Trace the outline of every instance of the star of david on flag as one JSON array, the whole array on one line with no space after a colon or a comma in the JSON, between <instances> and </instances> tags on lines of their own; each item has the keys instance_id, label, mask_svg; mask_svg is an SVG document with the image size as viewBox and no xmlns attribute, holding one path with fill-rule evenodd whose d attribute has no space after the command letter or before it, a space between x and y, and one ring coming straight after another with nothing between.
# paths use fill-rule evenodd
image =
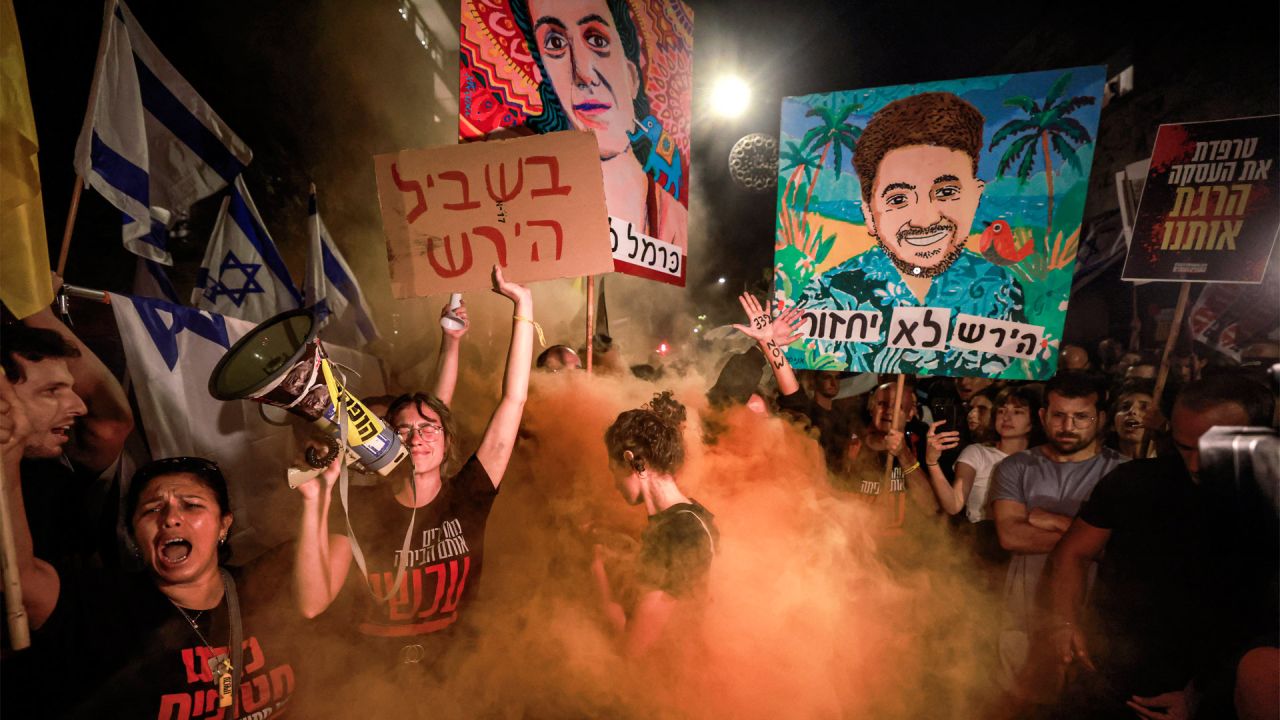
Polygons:
<instances>
[{"instance_id":1,"label":"star of david on flag","mask_svg":"<svg viewBox=\"0 0 1280 720\"><path fill-rule=\"evenodd\" d=\"M191 303L202 309L257 323L286 310L301 307L301 295L294 285L275 244L266 229L248 192L242 177L237 177L222 204L193 290Z\"/></svg>"}]
</instances>

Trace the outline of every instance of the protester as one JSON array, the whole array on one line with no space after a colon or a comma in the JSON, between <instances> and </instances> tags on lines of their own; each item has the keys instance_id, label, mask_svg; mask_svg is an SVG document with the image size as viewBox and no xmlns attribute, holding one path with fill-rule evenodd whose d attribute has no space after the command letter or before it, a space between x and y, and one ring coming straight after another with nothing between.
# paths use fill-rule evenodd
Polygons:
<instances>
[{"instance_id":1,"label":"protester","mask_svg":"<svg viewBox=\"0 0 1280 720\"><path fill-rule=\"evenodd\" d=\"M393 676L415 688L425 681L428 673L410 671L414 664L441 673L436 661L450 640L450 630L474 594L483 559L485 525L512 452L525 402L532 358L533 300L528 288L506 281L497 265L493 271L494 291L514 301L513 326L501 399L488 424L478 450L448 479L444 474L452 464L457 434L449 407L435 397L420 393L399 397L388 411L392 426L410 452L411 472L402 473L394 482L370 488L353 489L348 503L351 526L368 562L367 568L352 568L355 547L347 535L329 534L332 491L340 476L335 463L320 478L300 486L303 508L294 572L298 605L305 616L314 618L327 610L343 590L355 601L355 633L361 640L357 647L366 662L388 669L399 666L404 671Z\"/></svg>"},{"instance_id":2,"label":"protester","mask_svg":"<svg viewBox=\"0 0 1280 720\"><path fill-rule=\"evenodd\" d=\"M1001 546L1013 554L1005 587L1005 607L999 643L1001 669L1000 682L1004 690L1023 700L1042 702L1048 700L1055 688L1042 686L1044 679L1036 676L1043 666L1029 658L1030 638L1036 622L1034 596L1046 559L1099 479L1125 459L1110 448L1099 449L1096 438L1105 425L1104 394L1089 374L1065 372L1056 376L1045 386L1045 406L1039 414L1047 436L1047 443L1005 458L995 470L992 494L996 527Z\"/></svg>"},{"instance_id":3,"label":"protester","mask_svg":"<svg viewBox=\"0 0 1280 720\"><path fill-rule=\"evenodd\" d=\"M635 589L618 588L611 582L602 546L595 545L592 573L608 626L617 635L626 656L639 656L664 639L664 629L681 603L704 594L708 573L720 539L712 513L680 490L676 477L684 460L684 444L681 434L686 410L669 392L662 392L643 408L622 412L604 434L611 469L617 489L628 504L645 506L649 524L642 536Z\"/></svg>"},{"instance_id":4,"label":"protester","mask_svg":"<svg viewBox=\"0 0 1280 720\"><path fill-rule=\"evenodd\" d=\"M1111 425L1106 436L1106 444L1127 458L1134 458L1138 457L1148 415L1154 409L1153 390L1153 383L1146 380L1132 380L1126 382L1114 393L1110 411Z\"/></svg>"},{"instance_id":5,"label":"protester","mask_svg":"<svg viewBox=\"0 0 1280 720\"><path fill-rule=\"evenodd\" d=\"M146 573L58 568L34 553L19 479L23 444L39 437L41 431L29 422L25 402L16 395L7 380L0 380L0 448L4 461L6 500L11 514L24 609L34 631L31 649L22 657L24 671L34 669L34 677L64 676L69 658L91 658L95 669L58 685L58 693L34 695L33 685L6 683L5 694L23 694L23 704L43 717L171 717L177 709L225 701L234 717L279 711L290 701L297 684L281 623L265 615L265 606L236 593L234 579L220 567L221 550L233 522L225 480L215 463L199 458L170 458L146 464L134 474L124 506L133 542ZM219 693L221 677L229 677L225 693ZM255 693L243 693L244 686L257 687Z\"/></svg>"},{"instance_id":6,"label":"protester","mask_svg":"<svg viewBox=\"0 0 1280 720\"><path fill-rule=\"evenodd\" d=\"M940 431L941 421L931 424L927 438L925 464L934 493L942 509L953 516L964 509L966 518L977 531L976 543L979 555L992 562L1001 562L1005 559L999 547L992 508L990 479L996 466L1005 458L1043 441L1043 432L1040 422L1041 396L1034 387L1023 385L1006 387L995 394L993 401L995 412L988 415L987 422L979 437L995 437L995 442L979 442L966 446L955 463L955 481L949 481L938 464L942 453L959 442L959 431ZM974 397L972 402L985 398L985 393Z\"/></svg>"},{"instance_id":7,"label":"protester","mask_svg":"<svg viewBox=\"0 0 1280 720\"><path fill-rule=\"evenodd\" d=\"M47 308L19 322L5 323L0 340L0 361L16 395L24 402L33 430L26 440L21 471L31 531L39 556L61 562L73 557L115 564L117 553L114 526L116 501L111 496L111 479L102 477L114 466L134 425L127 397L110 369ZM55 274L55 288L62 283ZM75 521L68 526L68 512Z\"/></svg>"},{"instance_id":8,"label":"protester","mask_svg":"<svg viewBox=\"0 0 1280 720\"><path fill-rule=\"evenodd\" d=\"M845 472L838 476L836 487L856 494L870 503L875 513L875 532L893 535L899 534L906 525L909 516L932 517L938 509L921 462L925 457L925 434L900 430L916 418L918 409L913 381L908 378L898 399L898 426L893 425L894 396L897 392L896 382L885 382L874 391L869 400L864 433L859 437L852 437L848 448ZM886 473L889 458L893 459L892 468Z\"/></svg>"},{"instance_id":9,"label":"protester","mask_svg":"<svg viewBox=\"0 0 1280 720\"><path fill-rule=\"evenodd\" d=\"M567 345L554 345L544 350L536 359L536 368L554 373L564 370L580 369L582 364L577 352Z\"/></svg>"},{"instance_id":10,"label":"protester","mask_svg":"<svg viewBox=\"0 0 1280 720\"><path fill-rule=\"evenodd\" d=\"M1061 346L1059 367L1060 371L1086 371L1092 369L1092 361L1086 348L1080 345L1072 343L1065 343Z\"/></svg>"},{"instance_id":11,"label":"protester","mask_svg":"<svg viewBox=\"0 0 1280 720\"><path fill-rule=\"evenodd\" d=\"M1171 431L1178 453L1123 464L1100 481L1051 556L1042 601L1050 610L1045 637L1056 657L1078 671L1066 697L1063 717L1187 717L1198 705L1201 718L1231 716L1230 671L1249 648L1248 639L1264 627L1274 643L1275 613L1259 609L1273 607L1275 587L1247 581L1254 571L1239 572L1242 567L1270 564L1274 572L1275 536L1242 537L1241 498L1238 488L1206 483L1200 474L1199 438L1212 426L1269 424L1273 402L1266 388L1239 377L1218 376L1187 385L1178 397L1171 416ZM1097 579L1085 602L1089 565L1098 562Z\"/></svg>"}]
</instances>

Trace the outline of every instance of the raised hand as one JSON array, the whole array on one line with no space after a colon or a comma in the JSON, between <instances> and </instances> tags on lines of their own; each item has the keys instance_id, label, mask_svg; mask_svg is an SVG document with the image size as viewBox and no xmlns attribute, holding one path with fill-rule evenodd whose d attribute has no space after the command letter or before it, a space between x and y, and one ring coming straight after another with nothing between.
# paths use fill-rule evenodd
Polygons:
<instances>
[{"instance_id":1,"label":"raised hand","mask_svg":"<svg viewBox=\"0 0 1280 720\"><path fill-rule=\"evenodd\" d=\"M0 451L7 453L20 451L23 447L25 441L31 430L24 403L18 398L7 378L0 374Z\"/></svg>"},{"instance_id":2,"label":"raised hand","mask_svg":"<svg viewBox=\"0 0 1280 720\"><path fill-rule=\"evenodd\" d=\"M947 421L937 421L930 424L927 436L927 444L925 462L929 465L936 465L943 452L956 447L960 441L960 431L950 431L938 432L938 428Z\"/></svg>"},{"instance_id":3,"label":"raised hand","mask_svg":"<svg viewBox=\"0 0 1280 720\"><path fill-rule=\"evenodd\" d=\"M502 273L502 269L499 265L495 264L492 269L493 291L512 300L518 305L523 301L530 301L533 297L528 287L512 282L506 281Z\"/></svg>"},{"instance_id":4,"label":"raised hand","mask_svg":"<svg viewBox=\"0 0 1280 720\"><path fill-rule=\"evenodd\" d=\"M755 297L748 293L744 293L738 298L748 319L747 325L735 324L733 327L760 343L768 345L771 341L776 346L785 347L802 337L799 328L803 312L795 307L785 310L776 318L770 320L769 312L762 307Z\"/></svg>"},{"instance_id":5,"label":"raised hand","mask_svg":"<svg viewBox=\"0 0 1280 720\"><path fill-rule=\"evenodd\" d=\"M453 310L453 315L462 323L462 327L458 329L451 329L442 326L442 332L446 335L455 339L461 339L469 329L469 321L467 312L465 302L461 302L457 308ZM442 308L441 313L441 317L448 315L450 310L447 302Z\"/></svg>"}]
</instances>

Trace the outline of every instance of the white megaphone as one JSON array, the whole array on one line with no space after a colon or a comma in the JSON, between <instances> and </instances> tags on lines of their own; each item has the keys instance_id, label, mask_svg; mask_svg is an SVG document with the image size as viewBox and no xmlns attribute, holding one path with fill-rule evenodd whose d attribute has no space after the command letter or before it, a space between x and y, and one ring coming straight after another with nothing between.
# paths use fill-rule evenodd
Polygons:
<instances>
[{"instance_id":1,"label":"white megaphone","mask_svg":"<svg viewBox=\"0 0 1280 720\"><path fill-rule=\"evenodd\" d=\"M394 431L346 390L316 335L316 321L310 309L298 309L279 314L261 323L232 346L216 365L209 379L209 392L215 398L226 401L247 399L283 408L310 421L335 438L343 436L338 420L345 414L346 426L345 438L349 458L368 470L386 476L409 454Z\"/></svg>"}]
</instances>

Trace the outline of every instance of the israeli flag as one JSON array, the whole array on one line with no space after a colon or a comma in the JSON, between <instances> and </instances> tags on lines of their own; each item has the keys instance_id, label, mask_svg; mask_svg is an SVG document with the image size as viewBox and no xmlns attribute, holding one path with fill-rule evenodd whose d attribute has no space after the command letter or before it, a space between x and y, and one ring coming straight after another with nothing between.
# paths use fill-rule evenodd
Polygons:
<instances>
[{"instance_id":1,"label":"israeli flag","mask_svg":"<svg viewBox=\"0 0 1280 720\"><path fill-rule=\"evenodd\" d=\"M163 300L175 304L180 303L176 290L162 265L146 258L137 257L133 289L134 295Z\"/></svg>"},{"instance_id":2,"label":"israeli flag","mask_svg":"<svg viewBox=\"0 0 1280 720\"><path fill-rule=\"evenodd\" d=\"M76 146L75 167L82 180L124 213L123 239L126 250L169 266L173 261L166 245L166 228L174 214L184 213L193 203L218 191L238 176L253 156L250 150L222 121L158 51L121 0L106 1L104 23L87 114Z\"/></svg>"},{"instance_id":3,"label":"israeli flag","mask_svg":"<svg viewBox=\"0 0 1280 720\"><path fill-rule=\"evenodd\" d=\"M374 324L368 307L354 275L337 248L319 216L315 188L312 184L309 205L309 225L311 236L310 254L305 282L305 304L312 307L324 332L323 339L357 349L380 337Z\"/></svg>"},{"instance_id":4,"label":"israeli flag","mask_svg":"<svg viewBox=\"0 0 1280 720\"><path fill-rule=\"evenodd\" d=\"M237 177L228 196L223 200L192 294L191 303L201 309L257 323L261 322L279 313L302 306L302 296L295 286L274 242L266 229L241 177Z\"/></svg>"}]
</instances>

